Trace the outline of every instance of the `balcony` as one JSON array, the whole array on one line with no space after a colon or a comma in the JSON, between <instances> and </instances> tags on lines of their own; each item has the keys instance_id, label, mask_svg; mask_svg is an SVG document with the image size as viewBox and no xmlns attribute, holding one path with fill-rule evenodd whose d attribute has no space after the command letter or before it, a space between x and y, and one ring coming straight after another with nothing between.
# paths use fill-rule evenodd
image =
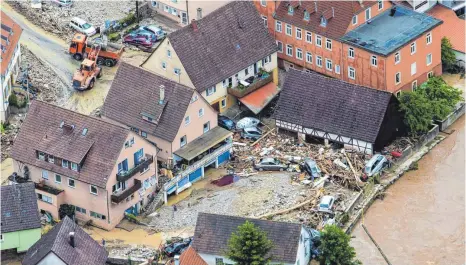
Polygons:
<instances>
[{"instance_id":1,"label":"balcony","mask_svg":"<svg viewBox=\"0 0 466 265\"><path fill-rule=\"evenodd\" d=\"M119 203L121 202L130 196L137 191L142 187L142 183L140 180L136 179L134 179L134 185L129 188L126 189L117 193L111 195L111 199L113 203Z\"/></svg>"},{"instance_id":2,"label":"balcony","mask_svg":"<svg viewBox=\"0 0 466 265\"><path fill-rule=\"evenodd\" d=\"M261 76L259 77L258 75L250 77L243 81L242 82L241 80L239 85L233 88L228 87L228 93L238 98L241 98L251 93L269 83L273 81L273 76L271 73L267 72L262 72Z\"/></svg>"},{"instance_id":3,"label":"balcony","mask_svg":"<svg viewBox=\"0 0 466 265\"><path fill-rule=\"evenodd\" d=\"M46 192L47 193L54 195L57 195L64 191L63 190L57 189L53 187L47 185L43 182L42 181L38 183L34 183L35 185L35 189Z\"/></svg>"},{"instance_id":4,"label":"balcony","mask_svg":"<svg viewBox=\"0 0 466 265\"><path fill-rule=\"evenodd\" d=\"M153 162L153 156L146 154L144 158L140 161L140 163L133 168L127 171L122 171L116 174L116 177L118 181L123 182L129 179L137 173L141 173L145 171Z\"/></svg>"}]
</instances>

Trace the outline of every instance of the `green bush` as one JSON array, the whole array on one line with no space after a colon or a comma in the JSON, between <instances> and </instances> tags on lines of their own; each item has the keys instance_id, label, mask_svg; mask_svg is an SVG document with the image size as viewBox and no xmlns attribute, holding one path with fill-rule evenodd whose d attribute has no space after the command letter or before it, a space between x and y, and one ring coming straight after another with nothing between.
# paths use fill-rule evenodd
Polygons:
<instances>
[{"instance_id":1,"label":"green bush","mask_svg":"<svg viewBox=\"0 0 466 265\"><path fill-rule=\"evenodd\" d=\"M9 105L11 105L17 107L18 105L18 99L15 93L13 93L8 97Z\"/></svg>"},{"instance_id":2,"label":"green bush","mask_svg":"<svg viewBox=\"0 0 466 265\"><path fill-rule=\"evenodd\" d=\"M447 72L456 62L456 57L451 43L449 39L445 37L443 37L441 41L441 60L444 67Z\"/></svg>"},{"instance_id":3,"label":"green bush","mask_svg":"<svg viewBox=\"0 0 466 265\"><path fill-rule=\"evenodd\" d=\"M116 41L120 39L121 37L121 35L117 32L113 33L111 33L108 35L108 39L111 41Z\"/></svg>"},{"instance_id":4,"label":"green bush","mask_svg":"<svg viewBox=\"0 0 466 265\"><path fill-rule=\"evenodd\" d=\"M124 27L129 25L135 22L136 22L136 17L134 13L131 13L129 14L125 17L119 20L119 23L123 25Z\"/></svg>"}]
</instances>

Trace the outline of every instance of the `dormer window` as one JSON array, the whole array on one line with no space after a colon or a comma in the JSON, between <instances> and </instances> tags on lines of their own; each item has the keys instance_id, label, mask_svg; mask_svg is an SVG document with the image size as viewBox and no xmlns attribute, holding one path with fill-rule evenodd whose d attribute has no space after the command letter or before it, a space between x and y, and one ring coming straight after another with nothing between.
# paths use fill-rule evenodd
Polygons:
<instances>
[{"instance_id":1,"label":"dormer window","mask_svg":"<svg viewBox=\"0 0 466 265\"><path fill-rule=\"evenodd\" d=\"M293 15L294 11L293 6L289 5L291 6L288 6L288 13L289 15Z\"/></svg>"},{"instance_id":2,"label":"dormer window","mask_svg":"<svg viewBox=\"0 0 466 265\"><path fill-rule=\"evenodd\" d=\"M304 20L309 21L310 19L310 14L306 9L304 12Z\"/></svg>"},{"instance_id":3,"label":"dormer window","mask_svg":"<svg viewBox=\"0 0 466 265\"><path fill-rule=\"evenodd\" d=\"M327 19L326 18L322 16L321 19L320 24L322 27L326 27L327 25Z\"/></svg>"},{"instance_id":4,"label":"dormer window","mask_svg":"<svg viewBox=\"0 0 466 265\"><path fill-rule=\"evenodd\" d=\"M64 168L68 168L68 164L70 162L64 159L62 161L62 167Z\"/></svg>"},{"instance_id":5,"label":"dormer window","mask_svg":"<svg viewBox=\"0 0 466 265\"><path fill-rule=\"evenodd\" d=\"M54 156L50 155L48 155L48 162L53 163L54 163Z\"/></svg>"},{"instance_id":6,"label":"dormer window","mask_svg":"<svg viewBox=\"0 0 466 265\"><path fill-rule=\"evenodd\" d=\"M38 158L41 160L45 160L45 153L41 152L38 152Z\"/></svg>"},{"instance_id":7,"label":"dormer window","mask_svg":"<svg viewBox=\"0 0 466 265\"><path fill-rule=\"evenodd\" d=\"M71 169L74 171L78 171L78 165L75 163L71 162Z\"/></svg>"}]
</instances>

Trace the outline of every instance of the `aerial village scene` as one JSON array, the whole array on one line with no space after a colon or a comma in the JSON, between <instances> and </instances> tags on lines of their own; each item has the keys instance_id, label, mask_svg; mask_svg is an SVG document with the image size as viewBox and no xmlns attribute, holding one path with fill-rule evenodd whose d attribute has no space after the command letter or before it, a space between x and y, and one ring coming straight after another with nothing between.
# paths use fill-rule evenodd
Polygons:
<instances>
[{"instance_id":1,"label":"aerial village scene","mask_svg":"<svg viewBox=\"0 0 466 265\"><path fill-rule=\"evenodd\" d=\"M1 223L0 230L1 264L28 265L264 265L268 264L303 265L460 265L465 264L465 0L342 0L256 0L252 1L210 0L112 0L102 1L66 0L5 0L1 3Z\"/></svg>"}]
</instances>

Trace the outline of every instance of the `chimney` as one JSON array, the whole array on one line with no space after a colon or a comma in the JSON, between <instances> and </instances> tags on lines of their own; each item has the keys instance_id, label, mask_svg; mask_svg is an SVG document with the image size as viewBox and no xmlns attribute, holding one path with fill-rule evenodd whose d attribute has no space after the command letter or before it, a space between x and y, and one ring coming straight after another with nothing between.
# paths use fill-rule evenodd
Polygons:
<instances>
[{"instance_id":1,"label":"chimney","mask_svg":"<svg viewBox=\"0 0 466 265\"><path fill-rule=\"evenodd\" d=\"M194 31L197 32L198 31L198 27L197 22L195 19L192 19L191 25Z\"/></svg>"},{"instance_id":2,"label":"chimney","mask_svg":"<svg viewBox=\"0 0 466 265\"><path fill-rule=\"evenodd\" d=\"M75 248L75 234L74 232L70 232L69 235L69 242L72 247Z\"/></svg>"},{"instance_id":3,"label":"chimney","mask_svg":"<svg viewBox=\"0 0 466 265\"><path fill-rule=\"evenodd\" d=\"M160 98L159 103L160 105L164 104L165 94L164 85L160 85Z\"/></svg>"},{"instance_id":4,"label":"chimney","mask_svg":"<svg viewBox=\"0 0 466 265\"><path fill-rule=\"evenodd\" d=\"M197 8L197 20L203 19L202 18L202 8Z\"/></svg>"},{"instance_id":5,"label":"chimney","mask_svg":"<svg viewBox=\"0 0 466 265\"><path fill-rule=\"evenodd\" d=\"M174 258L174 264L176 265L180 265L180 256L179 255L175 255Z\"/></svg>"},{"instance_id":6,"label":"chimney","mask_svg":"<svg viewBox=\"0 0 466 265\"><path fill-rule=\"evenodd\" d=\"M390 10L390 12L389 16L393 16L392 17L395 15L396 11L396 6L394 7Z\"/></svg>"}]
</instances>

